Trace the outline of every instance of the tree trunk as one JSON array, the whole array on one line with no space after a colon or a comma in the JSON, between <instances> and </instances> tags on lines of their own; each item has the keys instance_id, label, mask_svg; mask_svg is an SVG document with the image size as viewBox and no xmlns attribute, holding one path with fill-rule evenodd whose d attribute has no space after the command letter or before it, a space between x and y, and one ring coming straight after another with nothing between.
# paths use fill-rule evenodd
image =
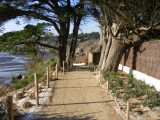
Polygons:
<instances>
[{"instance_id":1,"label":"tree trunk","mask_svg":"<svg viewBox=\"0 0 160 120\"><path fill-rule=\"evenodd\" d=\"M58 48L58 55L59 55L58 66L62 67L63 66L63 61L66 61L67 38L68 39L68 33L66 33L65 29L64 32L62 30L63 34L61 36L59 36L59 48ZM65 33L66 33L66 34Z\"/></svg>"},{"instance_id":2,"label":"tree trunk","mask_svg":"<svg viewBox=\"0 0 160 120\"><path fill-rule=\"evenodd\" d=\"M106 26L105 25L101 25L101 31L100 35L101 33L100 37L101 35L100 39L100 43L101 47L100 45L101 50L101 54L99 63L98 68L99 71L101 69L104 57L106 46L105 38L106 36Z\"/></svg>"},{"instance_id":3,"label":"tree trunk","mask_svg":"<svg viewBox=\"0 0 160 120\"><path fill-rule=\"evenodd\" d=\"M58 48L59 57L58 66L63 67L63 61L66 61L66 56L67 46L67 42L69 33L70 25L70 18L68 17L66 17L66 21L60 21L59 25L60 23L60 33L58 38L59 40L59 50Z\"/></svg>"},{"instance_id":4,"label":"tree trunk","mask_svg":"<svg viewBox=\"0 0 160 120\"><path fill-rule=\"evenodd\" d=\"M72 60L72 63L75 56L75 51L77 44L77 40L79 27L83 16L83 12L82 12L84 8L84 1L82 0L80 0L79 6L80 8L79 12L78 10L74 17L74 23L73 34L71 43L70 48L68 55L67 62L67 64L69 67Z\"/></svg>"},{"instance_id":5,"label":"tree trunk","mask_svg":"<svg viewBox=\"0 0 160 120\"><path fill-rule=\"evenodd\" d=\"M59 47L58 52L58 57L59 55L58 60L58 66L62 67L63 65L63 61L65 61L66 57L66 53L64 48L63 47Z\"/></svg>"},{"instance_id":6,"label":"tree trunk","mask_svg":"<svg viewBox=\"0 0 160 120\"><path fill-rule=\"evenodd\" d=\"M68 55L67 61L67 65L70 66L70 62L74 59L75 51L77 45L77 41L78 33L79 28L82 17L83 16L79 16L74 18L74 23L73 34L71 43L70 48Z\"/></svg>"},{"instance_id":7,"label":"tree trunk","mask_svg":"<svg viewBox=\"0 0 160 120\"><path fill-rule=\"evenodd\" d=\"M112 43L110 48L109 53L107 57L107 59L105 63L106 63L104 69L104 70L109 71L115 71L115 73L118 69L119 64L122 57L124 53L127 49L127 45L121 44L113 38L112 39Z\"/></svg>"},{"instance_id":8,"label":"tree trunk","mask_svg":"<svg viewBox=\"0 0 160 120\"><path fill-rule=\"evenodd\" d=\"M107 56L108 56L111 45L112 41L111 35L108 35L108 40L105 51L102 64L101 69L102 70L104 70L104 66L105 66Z\"/></svg>"}]
</instances>

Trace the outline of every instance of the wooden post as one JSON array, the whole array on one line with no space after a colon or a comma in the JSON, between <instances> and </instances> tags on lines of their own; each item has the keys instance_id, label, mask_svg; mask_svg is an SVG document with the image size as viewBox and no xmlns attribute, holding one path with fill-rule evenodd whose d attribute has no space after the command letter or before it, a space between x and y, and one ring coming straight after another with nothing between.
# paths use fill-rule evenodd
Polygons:
<instances>
[{"instance_id":1,"label":"wooden post","mask_svg":"<svg viewBox=\"0 0 160 120\"><path fill-rule=\"evenodd\" d=\"M63 75L65 71L65 62L63 60Z\"/></svg>"},{"instance_id":2,"label":"wooden post","mask_svg":"<svg viewBox=\"0 0 160 120\"><path fill-rule=\"evenodd\" d=\"M101 80L101 71L99 71L99 84Z\"/></svg>"},{"instance_id":3,"label":"wooden post","mask_svg":"<svg viewBox=\"0 0 160 120\"><path fill-rule=\"evenodd\" d=\"M34 73L35 86L35 94L36 106L40 105L39 104L39 97L38 84L37 75L38 74Z\"/></svg>"},{"instance_id":4,"label":"wooden post","mask_svg":"<svg viewBox=\"0 0 160 120\"><path fill-rule=\"evenodd\" d=\"M108 96L108 94L109 84L107 83L109 83L107 79L106 86L106 90Z\"/></svg>"},{"instance_id":5,"label":"wooden post","mask_svg":"<svg viewBox=\"0 0 160 120\"><path fill-rule=\"evenodd\" d=\"M14 115L13 102L13 96L7 96L6 102L7 110L7 115L8 113L7 118L9 120L14 120Z\"/></svg>"},{"instance_id":6,"label":"wooden post","mask_svg":"<svg viewBox=\"0 0 160 120\"><path fill-rule=\"evenodd\" d=\"M129 99L127 102L127 106L126 115L126 120L129 120Z\"/></svg>"},{"instance_id":7,"label":"wooden post","mask_svg":"<svg viewBox=\"0 0 160 120\"><path fill-rule=\"evenodd\" d=\"M94 73L96 70L96 66L94 64Z\"/></svg>"},{"instance_id":8,"label":"wooden post","mask_svg":"<svg viewBox=\"0 0 160 120\"><path fill-rule=\"evenodd\" d=\"M96 75L98 75L98 69L96 69Z\"/></svg>"},{"instance_id":9,"label":"wooden post","mask_svg":"<svg viewBox=\"0 0 160 120\"><path fill-rule=\"evenodd\" d=\"M49 88L49 67L47 67L47 88Z\"/></svg>"},{"instance_id":10,"label":"wooden post","mask_svg":"<svg viewBox=\"0 0 160 120\"><path fill-rule=\"evenodd\" d=\"M56 64L56 77L58 80L58 64Z\"/></svg>"},{"instance_id":11,"label":"wooden post","mask_svg":"<svg viewBox=\"0 0 160 120\"><path fill-rule=\"evenodd\" d=\"M72 69L73 65L73 60L71 60L70 68L71 67Z\"/></svg>"}]
</instances>

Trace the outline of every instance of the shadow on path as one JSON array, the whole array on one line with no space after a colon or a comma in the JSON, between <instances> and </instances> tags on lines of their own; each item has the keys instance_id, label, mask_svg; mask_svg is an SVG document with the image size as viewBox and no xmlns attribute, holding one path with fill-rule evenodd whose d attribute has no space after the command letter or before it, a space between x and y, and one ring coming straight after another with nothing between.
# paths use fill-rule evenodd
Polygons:
<instances>
[{"instance_id":1,"label":"shadow on path","mask_svg":"<svg viewBox=\"0 0 160 120\"><path fill-rule=\"evenodd\" d=\"M110 100L108 101L103 101L89 102L83 102L75 103L71 103L57 104L44 104L41 106L55 106L68 105L72 105L85 104L92 104L105 103L112 102L114 100Z\"/></svg>"},{"instance_id":2,"label":"shadow on path","mask_svg":"<svg viewBox=\"0 0 160 120\"><path fill-rule=\"evenodd\" d=\"M67 72L78 71L90 71L89 67L87 66L73 66L72 69L71 69Z\"/></svg>"},{"instance_id":3,"label":"shadow on path","mask_svg":"<svg viewBox=\"0 0 160 120\"><path fill-rule=\"evenodd\" d=\"M92 115L96 113L100 113L101 111L98 112L93 112L80 115L76 116L78 115L70 116L72 117L64 115L64 113L49 114L48 115L44 114L38 114L43 117L40 118L35 118L33 119L28 117L28 119L25 120L98 120L94 117L89 116ZM23 115L23 116L20 117L24 117L22 118L26 117L27 118L27 115ZM19 117L18 119L14 119L17 120L21 120L21 118ZM71 113L67 113L71 115L75 113L73 113L69 112ZM36 112L35 114L37 114Z\"/></svg>"}]
</instances>

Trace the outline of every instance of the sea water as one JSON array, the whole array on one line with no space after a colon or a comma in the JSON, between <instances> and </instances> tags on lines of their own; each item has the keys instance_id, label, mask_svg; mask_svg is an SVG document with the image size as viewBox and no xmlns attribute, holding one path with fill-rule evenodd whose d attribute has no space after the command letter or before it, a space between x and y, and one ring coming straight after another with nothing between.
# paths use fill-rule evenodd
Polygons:
<instances>
[{"instance_id":1,"label":"sea water","mask_svg":"<svg viewBox=\"0 0 160 120\"><path fill-rule=\"evenodd\" d=\"M0 52L0 84L6 83L10 83L12 76L20 74L26 74L26 62L30 60L29 59L23 56L17 55L12 55L8 53L4 52Z\"/></svg>"}]
</instances>

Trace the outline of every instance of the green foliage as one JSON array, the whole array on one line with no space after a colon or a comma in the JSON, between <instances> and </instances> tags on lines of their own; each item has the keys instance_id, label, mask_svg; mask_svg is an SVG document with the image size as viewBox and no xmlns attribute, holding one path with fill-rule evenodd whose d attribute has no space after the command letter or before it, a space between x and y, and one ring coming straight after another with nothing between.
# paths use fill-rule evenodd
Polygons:
<instances>
[{"instance_id":1,"label":"green foliage","mask_svg":"<svg viewBox=\"0 0 160 120\"><path fill-rule=\"evenodd\" d=\"M46 66L47 68L50 64L51 66L54 65L55 67L55 64L52 64L56 62L52 59L50 59L42 58L40 57L40 58L33 59L31 62L27 63L28 75L28 77L26 79L18 81L18 82L14 84L14 88L17 89L19 89L25 87L30 84L33 84L34 82L34 77L33 73L37 73L37 79L40 83L43 79L44 81L44 75L46 71Z\"/></svg>"},{"instance_id":2,"label":"green foliage","mask_svg":"<svg viewBox=\"0 0 160 120\"><path fill-rule=\"evenodd\" d=\"M123 79L115 73L111 72L113 73L105 72L103 71L102 73L104 77L104 79L109 81L109 89L111 89L115 96L119 98L120 97L125 101L132 98L139 98L143 96L147 95L147 99L143 100L142 103L144 105L146 105L150 107L159 106L160 104L160 92L156 91L154 87L152 86L147 85L146 83L140 80L135 79L132 75L126 75L126 79L123 78ZM121 91L125 92L124 93L124 94L120 92Z\"/></svg>"},{"instance_id":3,"label":"green foliage","mask_svg":"<svg viewBox=\"0 0 160 120\"><path fill-rule=\"evenodd\" d=\"M48 34L46 30L44 29L50 25L46 23L41 23L34 26L35 25L28 25L24 27L24 30L17 31L5 33L4 34L0 36L0 51L12 51L12 53L21 53L25 54L30 53L38 53L39 49L38 44L37 46L37 42L38 42L42 41L41 42L45 40L46 43L47 39L46 41L45 39L45 34L48 38ZM42 38L43 35L43 40Z\"/></svg>"},{"instance_id":4,"label":"green foliage","mask_svg":"<svg viewBox=\"0 0 160 120\"><path fill-rule=\"evenodd\" d=\"M99 39L100 36L98 32L93 32L91 33L84 33L78 34L78 38L80 41L81 42L88 40L92 40Z\"/></svg>"},{"instance_id":5,"label":"green foliage","mask_svg":"<svg viewBox=\"0 0 160 120\"><path fill-rule=\"evenodd\" d=\"M16 83L15 85L15 89L19 89L24 87L28 85L29 83L29 81L25 79L26 80L21 80Z\"/></svg>"},{"instance_id":6,"label":"green foliage","mask_svg":"<svg viewBox=\"0 0 160 120\"><path fill-rule=\"evenodd\" d=\"M151 108L156 106L160 106L160 92L154 91L151 92L151 90L148 94L148 99L143 103L150 106L148 107L152 107Z\"/></svg>"}]
</instances>

